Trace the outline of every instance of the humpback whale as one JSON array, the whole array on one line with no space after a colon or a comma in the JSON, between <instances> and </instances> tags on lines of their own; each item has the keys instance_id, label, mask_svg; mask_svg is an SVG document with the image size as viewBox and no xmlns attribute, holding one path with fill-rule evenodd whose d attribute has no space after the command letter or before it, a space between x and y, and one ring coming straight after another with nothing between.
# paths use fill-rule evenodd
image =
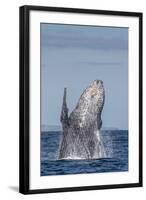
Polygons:
<instances>
[{"instance_id":1,"label":"humpback whale","mask_svg":"<svg viewBox=\"0 0 146 200\"><path fill-rule=\"evenodd\" d=\"M104 104L105 98L105 92L102 80L96 80L85 89L81 95L75 108L68 117L68 109L66 100L67 92L67 88L64 88L64 92L62 108L60 119L62 126L63 132L62 141L60 147L59 155L59 159L93 159L106 157L106 154L100 133L100 129L102 125L101 115Z\"/></svg>"}]
</instances>

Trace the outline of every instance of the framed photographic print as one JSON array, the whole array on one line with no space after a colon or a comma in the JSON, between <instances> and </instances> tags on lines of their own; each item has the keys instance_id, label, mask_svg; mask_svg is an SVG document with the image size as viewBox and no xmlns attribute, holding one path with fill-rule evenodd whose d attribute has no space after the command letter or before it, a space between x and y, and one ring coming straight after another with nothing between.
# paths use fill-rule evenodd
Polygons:
<instances>
[{"instance_id":1,"label":"framed photographic print","mask_svg":"<svg viewBox=\"0 0 146 200\"><path fill-rule=\"evenodd\" d=\"M22 6L20 9L20 192L24 194L90 190L131 187L138 187L142 186L142 13L130 12L96 10L67 8L48 7L34 6Z\"/></svg>"}]
</instances>

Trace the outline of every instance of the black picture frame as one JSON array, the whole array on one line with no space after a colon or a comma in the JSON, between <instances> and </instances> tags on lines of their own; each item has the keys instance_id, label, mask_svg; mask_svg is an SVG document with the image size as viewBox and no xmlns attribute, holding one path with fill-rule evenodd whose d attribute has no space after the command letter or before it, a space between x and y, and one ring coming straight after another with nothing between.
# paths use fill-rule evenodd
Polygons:
<instances>
[{"instance_id":1,"label":"black picture frame","mask_svg":"<svg viewBox=\"0 0 146 200\"><path fill-rule=\"evenodd\" d=\"M29 5L20 7L20 25L19 23L20 31L20 89L20 120L19 125L20 123L19 140L20 138L19 145L19 167L20 171L19 176L19 189L20 193L25 194L48 193L56 192L79 191L88 190L109 189L120 188L141 187L143 181L142 170L142 17L142 13L136 12L111 11L103 10L96 10L73 8L54 7L34 6L27 6ZM30 158L29 153L30 149L29 144L29 132L30 122L29 111L31 106L29 101L30 85L29 76L30 72L29 65L29 61L30 57L29 52L29 44L30 40L29 35L30 28L29 30L30 22L29 24L30 16L30 11L34 10L48 12L54 11L59 12L73 13L96 14L118 16L138 17L139 21L139 183L119 184L110 185L86 186L77 187L42 189L37 189L31 190L29 186L29 180L30 176L29 167L30 161L29 163Z\"/></svg>"}]
</instances>

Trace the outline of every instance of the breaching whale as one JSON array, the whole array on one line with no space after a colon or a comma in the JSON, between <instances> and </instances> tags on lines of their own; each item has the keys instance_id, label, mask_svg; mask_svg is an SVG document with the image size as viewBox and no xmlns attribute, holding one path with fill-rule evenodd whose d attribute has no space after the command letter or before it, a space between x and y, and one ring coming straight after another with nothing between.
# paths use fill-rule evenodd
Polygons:
<instances>
[{"instance_id":1,"label":"breaching whale","mask_svg":"<svg viewBox=\"0 0 146 200\"><path fill-rule=\"evenodd\" d=\"M68 117L68 109L66 101L67 91L66 87L64 90L63 102L60 120L62 124L63 134L62 140L59 153L59 159L94 159L98 158L107 157L105 152L103 143L100 134L100 129L102 125L101 115L104 104L105 98L105 92L103 84L103 81L99 80L95 80L91 85L86 88L80 97L75 109L71 113Z\"/></svg>"}]
</instances>

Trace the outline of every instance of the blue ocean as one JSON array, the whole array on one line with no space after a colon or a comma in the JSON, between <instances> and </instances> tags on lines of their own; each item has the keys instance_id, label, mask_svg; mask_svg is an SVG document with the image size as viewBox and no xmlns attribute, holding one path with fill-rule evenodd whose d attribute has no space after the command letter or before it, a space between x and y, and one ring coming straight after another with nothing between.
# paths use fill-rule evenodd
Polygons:
<instances>
[{"instance_id":1,"label":"blue ocean","mask_svg":"<svg viewBox=\"0 0 146 200\"><path fill-rule=\"evenodd\" d=\"M104 147L107 153L107 158L103 158L90 160L58 160L59 149L60 143L62 136L62 132L56 131L46 132L42 132L41 135L41 159L40 157L41 163L41 176L56 175L74 174L89 173L94 173L113 172L128 171L128 131L126 130L103 130L101 131L101 135L104 145Z\"/></svg>"}]
</instances>

